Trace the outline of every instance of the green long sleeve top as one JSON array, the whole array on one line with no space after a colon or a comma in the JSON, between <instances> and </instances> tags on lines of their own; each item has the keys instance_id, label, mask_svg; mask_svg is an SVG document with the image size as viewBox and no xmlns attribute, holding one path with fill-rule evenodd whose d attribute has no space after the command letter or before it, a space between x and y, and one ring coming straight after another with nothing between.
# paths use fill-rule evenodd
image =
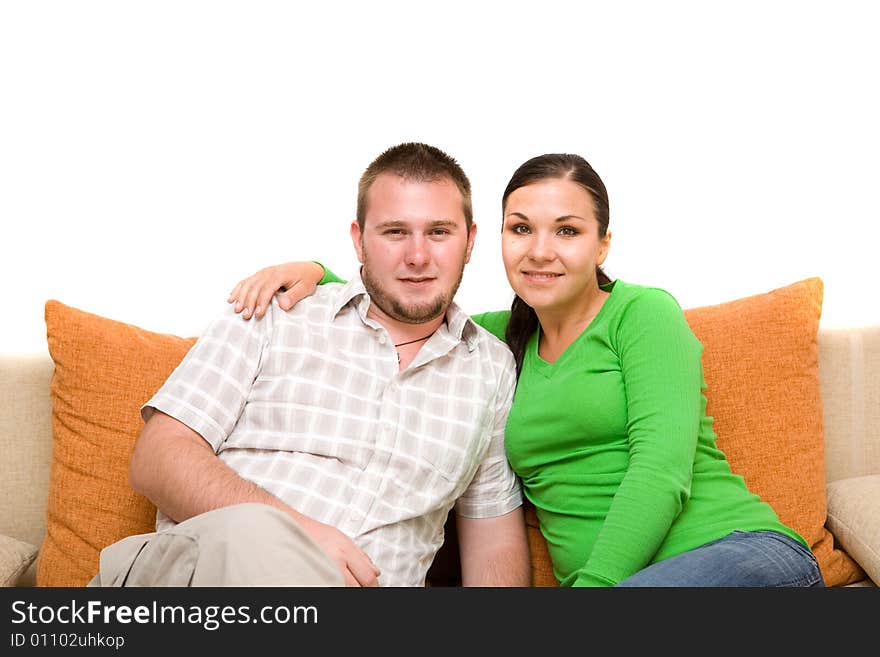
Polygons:
<instances>
[{"instance_id":1,"label":"green long sleeve top","mask_svg":"<svg viewBox=\"0 0 880 657\"><path fill-rule=\"evenodd\" d=\"M734 531L775 530L807 544L798 533L781 523L771 506L749 491L740 475L733 474L724 454L717 447L711 417L707 415L701 359L702 347L690 328L677 301L664 290L616 281L602 287L611 293L594 320L553 364L538 356L539 330L529 340L506 429L506 450L511 465L522 481L524 493L535 507L557 578L562 586L610 586L650 564L703 545ZM503 340L510 313L502 310L473 316L476 322ZM337 280L330 272L322 282Z\"/></svg>"},{"instance_id":2,"label":"green long sleeve top","mask_svg":"<svg viewBox=\"0 0 880 657\"><path fill-rule=\"evenodd\" d=\"M615 584L650 564L687 551L735 531L775 530L808 544L795 531L781 523L772 507L748 490L742 477L732 473L725 456L717 447L711 417L706 414L705 384L701 361L702 346L693 334L676 299L663 290L618 281L602 286L610 295L593 321L553 364L538 356L538 332L529 340L506 430L506 450L512 466L521 478L526 496L534 504L558 580L564 586L606 586ZM473 318L503 340L510 312L495 312Z\"/></svg>"}]
</instances>

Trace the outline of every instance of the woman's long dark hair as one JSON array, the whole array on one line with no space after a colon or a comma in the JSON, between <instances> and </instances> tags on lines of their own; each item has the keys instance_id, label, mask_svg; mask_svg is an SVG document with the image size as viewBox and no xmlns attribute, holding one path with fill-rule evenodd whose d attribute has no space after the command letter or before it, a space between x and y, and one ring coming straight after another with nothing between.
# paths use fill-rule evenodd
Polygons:
<instances>
[{"instance_id":1,"label":"woman's long dark hair","mask_svg":"<svg viewBox=\"0 0 880 657\"><path fill-rule=\"evenodd\" d=\"M603 238L606 234L610 219L608 195L604 183L588 162L583 157L573 154L545 154L530 159L521 165L513 174L502 196L502 216L504 217L507 200L511 193L524 186L548 179L567 179L583 187L590 195L593 201L595 216L599 224L599 237ZM517 378L521 371L527 342L537 329L539 322L535 311L522 300L519 296L515 295L511 308L511 315L505 337L508 346L515 355ZM598 265L596 271L598 282L601 285L612 281Z\"/></svg>"}]
</instances>

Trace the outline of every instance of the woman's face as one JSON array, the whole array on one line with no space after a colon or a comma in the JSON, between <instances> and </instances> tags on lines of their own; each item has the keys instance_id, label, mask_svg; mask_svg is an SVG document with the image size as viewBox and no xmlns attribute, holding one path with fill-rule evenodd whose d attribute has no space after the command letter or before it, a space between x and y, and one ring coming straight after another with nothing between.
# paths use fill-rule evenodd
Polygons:
<instances>
[{"instance_id":1,"label":"woman's face","mask_svg":"<svg viewBox=\"0 0 880 657\"><path fill-rule=\"evenodd\" d=\"M517 189L508 196L504 211L502 239L502 254L508 280L517 295L538 312L575 309L590 299L597 289L596 266L604 263L610 243L611 232L601 238L591 195L581 186L567 179L545 179Z\"/></svg>"}]
</instances>

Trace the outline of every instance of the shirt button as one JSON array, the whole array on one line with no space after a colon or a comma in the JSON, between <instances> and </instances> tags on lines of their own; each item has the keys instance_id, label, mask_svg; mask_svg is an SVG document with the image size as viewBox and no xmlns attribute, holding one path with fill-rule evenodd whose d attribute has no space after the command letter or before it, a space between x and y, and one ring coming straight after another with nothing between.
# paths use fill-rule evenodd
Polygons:
<instances>
[{"instance_id":1,"label":"shirt button","mask_svg":"<svg viewBox=\"0 0 880 657\"><path fill-rule=\"evenodd\" d=\"M385 335L381 335L379 338L379 343L382 345L386 344L387 341Z\"/></svg>"}]
</instances>

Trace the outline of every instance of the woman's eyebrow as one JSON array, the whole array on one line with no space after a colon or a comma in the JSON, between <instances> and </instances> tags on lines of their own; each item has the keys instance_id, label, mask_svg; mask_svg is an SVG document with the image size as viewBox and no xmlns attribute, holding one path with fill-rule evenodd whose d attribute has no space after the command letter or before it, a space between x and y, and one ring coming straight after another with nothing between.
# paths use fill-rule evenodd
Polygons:
<instances>
[{"instance_id":1,"label":"woman's eyebrow","mask_svg":"<svg viewBox=\"0 0 880 657\"><path fill-rule=\"evenodd\" d=\"M557 223L563 222L575 219L582 221L586 221L587 219L578 215L570 214L568 215L564 215L559 217L554 220ZM529 218L524 214L520 212L515 211L507 214L508 217L513 216L518 217L526 221L529 221Z\"/></svg>"}]
</instances>

